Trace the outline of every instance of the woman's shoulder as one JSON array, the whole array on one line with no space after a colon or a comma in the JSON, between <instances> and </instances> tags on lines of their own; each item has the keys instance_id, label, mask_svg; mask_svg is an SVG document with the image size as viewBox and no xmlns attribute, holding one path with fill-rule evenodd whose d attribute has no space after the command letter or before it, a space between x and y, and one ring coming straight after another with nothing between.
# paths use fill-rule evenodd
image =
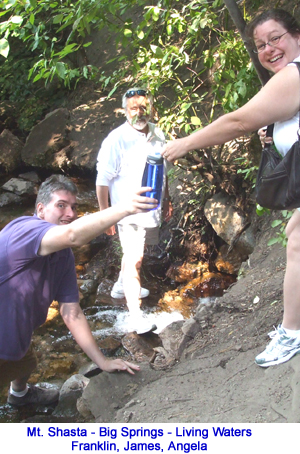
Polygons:
<instances>
[{"instance_id":1,"label":"woman's shoulder","mask_svg":"<svg viewBox=\"0 0 300 454\"><path fill-rule=\"evenodd\" d=\"M287 65L288 67L292 66L296 66L298 69L300 74L300 56L298 57L297 58L292 61L294 62L292 62Z\"/></svg>"}]
</instances>

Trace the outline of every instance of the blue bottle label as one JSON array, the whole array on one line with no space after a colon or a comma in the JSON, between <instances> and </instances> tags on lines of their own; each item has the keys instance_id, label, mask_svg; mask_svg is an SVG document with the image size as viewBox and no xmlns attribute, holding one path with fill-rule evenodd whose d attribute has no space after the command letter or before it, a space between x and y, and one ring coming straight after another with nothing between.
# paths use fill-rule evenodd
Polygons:
<instances>
[{"instance_id":1,"label":"blue bottle label","mask_svg":"<svg viewBox=\"0 0 300 454\"><path fill-rule=\"evenodd\" d=\"M142 186L147 186L152 187L152 192L148 191L142 195L152 198L157 199L160 205L163 182L163 170L164 168L163 163L163 159L160 155L158 156L148 156L147 159L145 168L142 180Z\"/></svg>"}]
</instances>

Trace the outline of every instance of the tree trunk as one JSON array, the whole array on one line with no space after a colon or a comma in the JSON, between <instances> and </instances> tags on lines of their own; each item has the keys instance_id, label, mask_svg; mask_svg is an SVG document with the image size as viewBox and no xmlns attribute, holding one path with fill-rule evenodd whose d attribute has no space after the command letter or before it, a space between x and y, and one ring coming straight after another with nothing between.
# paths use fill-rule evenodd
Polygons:
<instances>
[{"instance_id":1,"label":"tree trunk","mask_svg":"<svg viewBox=\"0 0 300 454\"><path fill-rule=\"evenodd\" d=\"M245 34L245 30L246 24L235 0L223 0L226 6L233 21L241 35L242 39L256 70L259 78L263 86L270 78L269 72L260 64L257 54L253 52L252 48L248 42Z\"/></svg>"}]
</instances>

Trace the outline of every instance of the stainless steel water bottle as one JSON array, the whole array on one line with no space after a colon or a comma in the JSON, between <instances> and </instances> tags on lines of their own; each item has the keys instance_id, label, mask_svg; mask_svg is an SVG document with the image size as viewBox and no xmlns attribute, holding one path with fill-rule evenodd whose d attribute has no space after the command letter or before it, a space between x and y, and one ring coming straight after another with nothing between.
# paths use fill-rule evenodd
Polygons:
<instances>
[{"instance_id":1,"label":"stainless steel water bottle","mask_svg":"<svg viewBox=\"0 0 300 454\"><path fill-rule=\"evenodd\" d=\"M143 176L142 181L142 186L147 186L152 188L151 193L150 191L143 194L145 196L159 200L158 206L160 204L162 192L163 180L164 168L163 161L163 157L159 154L155 155L148 155L147 158Z\"/></svg>"}]
</instances>

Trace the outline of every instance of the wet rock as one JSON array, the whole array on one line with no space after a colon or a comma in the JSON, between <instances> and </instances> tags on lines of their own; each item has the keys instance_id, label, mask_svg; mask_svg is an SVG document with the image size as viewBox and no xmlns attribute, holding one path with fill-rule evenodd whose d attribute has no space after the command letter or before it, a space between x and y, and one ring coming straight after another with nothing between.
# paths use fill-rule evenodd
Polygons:
<instances>
[{"instance_id":1,"label":"wet rock","mask_svg":"<svg viewBox=\"0 0 300 454\"><path fill-rule=\"evenodd\" d=\"M77 282L79 287L79 291L80 305L82 308L86 308L93 305L95 301L95 297L98 284L99 283L95 280L91 279L84 280L78 279ZM77 266L77 270L78 272L78 268Z\"/></svg>"},{"instance_id":2,"label":"wet rock","mask_svg":"<svg viewBox=\"0 0 300 454\"><path fill-rule=\"evenodd\" d=\"M34 424L42 423L53 424L53 423L57 424L64 423L68 423L77 422L76 418L73 418L69 416L67 417L57 417L52 415L51 413L52 409L48 412L51 414L47 415L42 415L38 414L20 421L22 423L36 423Z\"/></svg>"},{"instance_id":3,"label":"wet rock","mask_svg":"<svg viewBox=\"0 0 300 454\"><path fill-rule=\"evenodd\" d=\"M147 333L139 335L134 332L132 332L125 335L122 339L122 344L127 351L132 355L135 360L139 362L148 361L152 358L154 352L153 348L162 345L160 337L156 334L152 332Z\"/></svg>"},{"instance_id":4,"label":"wet rock","mask_svg":"<svg viewBox=\"0 0 300 454\"><path fill-rule=\"evenodd\" d=\"M53 416L66 417L74 417L78 414L77 405L77 401L81 396L84 390L88 384L90 380L86 377L79 374L75 374L66 381L63 385L60 391L59 402L53 413Z\"/></svg>"},{"instance_id":5,"label":"wet rock","mask_svg":"<svg viewBox=\"0 0 300 454\"><path fill-rule=\"evenodd\" d=\"M21 159L21 152L23 147L23 143L7 129L2 131L0 138L0 169L3 168L5 172L9 173L13 171L18 168L21 164L22 160Z\"/></svg>"},{"instance_id":6,"label":"wet rock","mask_svg":"<svg viewBox=\"0 0 300 454\"><path fill-rule=\"evenodd\" d=\"M99 297L100 299L102 295L110 295L111 290L113 285L113 283L111 280L107 279L103 279L99 285L97 289L97 300Z\"/></svg>"},{"instance_id":7,"label":"wet rock","mask_svg":"<svg viewBox=\"0 0 300 454\"><path fill-rule=\"evenodd\" d=\"M191 280L188 284L180 288L179 294L183 299L190 296L199 298L200 297L206 297L211 296L222 295L224 289L226 289L236 280L235 276L220 274L222 273L206 272L202 277Z\"/></svg>"},{"instance_id":8,"label":"wet rock","mask_svg":"<svg viewBox=\"0 0 300 454\"><path fill-rule=\"evenodd\" d=\"M219 252L214 264L219 272L228 274L237 275L244 260L236 248L230 249L229 245L222 245L219 250Z\"/></svg>"},{"instance_id":9,"label":"wet rock","mask_svg":"<svg viewBox=\"0 0 300 454\"><path fill-rule=\"evenodd\" d=\"M90 279L86 279L88 280L78 280L79 287L84 296L88 296L92 294L96 293L97 287L98 287L98 283L96 280Z\"/></svg>"},{"instance_id":10,"label":"wet rock","mask_svg":"<svg viewBox=\"0 0 300 454\"><path fill-rule=\"evenodd\" d=\"M122 343L118 340L111 336L109 336L104 339L98 342L98 344L101 350L105 356L113 356L116 352L122 345Z\"/></svg>"},{"instance_id":11,"label":"wet rock","mask_svg":"<svg viewBox=\"0 0 300 454\"><path fill-rule=\"evenodd\" d=\"M163 228L161 228L160 233L160 240L159 245L155 246L146 246L142 264L143 273L147 277L154 278L152 277L162 278L164 279L169 268L171 264L170 258L168 254L164 251L165 247L165 243L163 243L163 237L167 236L164 235ZM167 229L168 236L170 236L169 229Z\"/></svg>"},{"instance_id":12,"label":"wet rock","mask_svg":"<svg viewBox=\"0 0 300 454\"><path fill-rule=\"evenodd\" d=\"M43 378L46 380L55 378L55 377L63 375L66 376L71 373L74 369L74 362L72 358L69 358L67 354L65 355L67 356L60 358L56 359L54 358L50 361L47 368L46 367L46 361L44 365L44 366L46 370L45 370L43 374ZM63 356L62 354L59 355Z\"/></svg>"},{"instance_id":13,"label":"wet rock","mask_svg":"<svg viewBox=\"0 0 300 454\"><path fill-rule=\"evenodd\" d=\"M159 300L158 305L162 310L168 312L171 310L175 310L180 312L185 318L189 318L192 314L195 306L195 298L188 295L184 297L179 293L180 289L172 290L165 293L161 299Z\"/></svg>"},{"instance_id":14,"label":"wet rock","mask_svg":"<svg viewBox=\"0 0 300 454\"><path fill-rule=\"evenodd\" d=\"M181 264L175 263L171 265L167 272L167 276L171 279L177 282L182 283L187 282L191 280L201 276L208 271L209 267L208 263L199 262L196 264L186 263Z\"/></svg>"}]
</instances>

